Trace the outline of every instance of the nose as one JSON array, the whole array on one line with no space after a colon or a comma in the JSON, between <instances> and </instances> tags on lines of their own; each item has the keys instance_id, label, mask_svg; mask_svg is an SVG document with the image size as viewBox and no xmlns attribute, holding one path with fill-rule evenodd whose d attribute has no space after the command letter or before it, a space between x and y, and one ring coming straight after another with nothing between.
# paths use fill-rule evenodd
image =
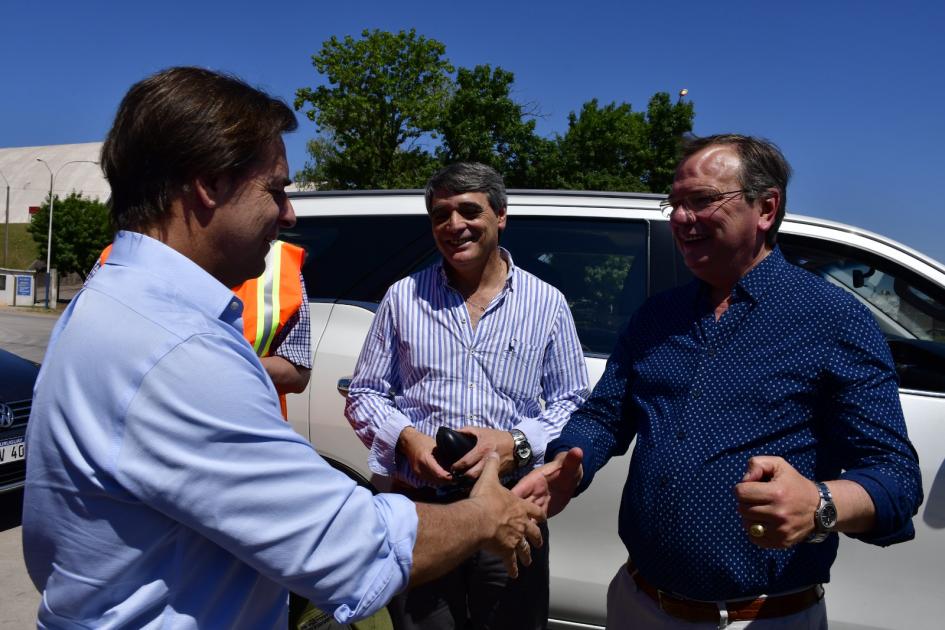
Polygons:
<instances>
[{"instance_id":1,"label":"nose","mask_svg":"<svg viewBox=\"0 0 945 630\"><path fill-rule=\"evenodd\" d=\"M685 205L680 205L674 210L670 216L670 223L679 226L688 225L694 222L696 217Z\"/></svg>"},{"instance_id":2,"label":"nose","mask_svg":"<svg viewBox=\"0 0 945 630\"><path fill-rule=\"evenodd\" d=\"M296 223L296 217L293 206L290 200L286 199L285 203L280 212L279 223L280 228L292 228Z\"/></svg>"},{"instance_id":3,"label":"nose","mask_svg":"<svg viewBox=\"0 0 945 630\"><path fill-rule=\"evenodd\" d=\"M465 222L462 215L458 212L454 211L450 215L447 227L450 231L457 232L462 231L465 227Z\"/></svg>"}]
</instances>

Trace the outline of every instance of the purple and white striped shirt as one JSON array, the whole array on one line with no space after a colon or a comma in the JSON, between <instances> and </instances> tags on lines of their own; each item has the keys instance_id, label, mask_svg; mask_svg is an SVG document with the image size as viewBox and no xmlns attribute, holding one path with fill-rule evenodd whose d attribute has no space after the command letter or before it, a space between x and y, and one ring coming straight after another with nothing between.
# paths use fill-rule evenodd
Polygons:
<instances>
[{"instance_id":1,"label":"purple and white striped shirt","mask_svg":"<svg viewBox=\"0 0 945 630\"><path fill-rule=\"evenodd\" d=\"M570 416L589 395L587 374L582 350L566 300L558 290L529 273L514 266L507 250L499 251L510 266L505 285L485 311L475 329L471 326L462 295L450 286L442 264L433 265L394 284L381 302L361 353L350 388L345 413L362 442L370 449L368 463L373 472L398 478L414 486L425 485L410 472L408 463L394 454L400 432L409 425L432 437L441 425L456 429L469 425L501 429L519 428L528 437L536 466L542 462L547 443L558 435Z\"/></svg>"}]
</instances>

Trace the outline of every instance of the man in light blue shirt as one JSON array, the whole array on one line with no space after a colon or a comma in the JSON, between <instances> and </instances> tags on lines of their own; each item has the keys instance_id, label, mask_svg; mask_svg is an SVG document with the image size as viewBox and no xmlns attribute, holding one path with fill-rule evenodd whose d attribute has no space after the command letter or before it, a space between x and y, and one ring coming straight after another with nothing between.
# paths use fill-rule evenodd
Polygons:
<instances>
[{"instance_id":1,"label":"man in light blue shirt","mask_svg":"<svg viewBox=\"0 0 945 630\"><path fill-rule=\"evenodd\" d=\"M112 188L112 213L118 232L111 257L64 313L53 332L37 385L27 439L29 452L23 522L24 552L30 576L43 595L37 619L40 627L149 628L286 628L287 588L302 594L343 622L370 615L409 583L426 581L481 547L495 551L514 572L517 560L530 561L522 536L539 544L540 509L515 498L498 484L496 458L470 500L449 507L416 505L397 495L374 496L328 466L282 419L276 389L241 332L242 305L228 288L261 273L270 242L296 219L283 188L290 182L281 134L295 128L295 116L285 104L233 78L196 68L171 68L134 85L124 99L102 150L102 166Z\"/></svg>"},{"instance_id":2,"label":"man in light blue shirt","mask_svg":"<svg viewBox=\"0 0 945 630\"><path fill-rule=\"evenodd\" d=\"M394 284L381 302L358 361L348 395L346 415L369 450L369 464L373 472L395 478L395 487L410 497L449 502L464 495L456 485L457 476L478 477L485 463L485 454L493 450L499 454L501 472L514 480L542 461L546 447L589 394L584 356L567 302L559 290L514 265L511 255L498 244L506 223L506 191L501 177L493 168L477 163L456 163L441 170L429 181L425 195L433 236L443 260ZM501 564L480 553L446 576L396 599L390 609L400 629L540 629L547 625L549 586L547 550L540 550L518 580L511 580ZM433 438L442 425L477 437L476 448L450 466L444 463Z\"/></svg>"}]
</instances>

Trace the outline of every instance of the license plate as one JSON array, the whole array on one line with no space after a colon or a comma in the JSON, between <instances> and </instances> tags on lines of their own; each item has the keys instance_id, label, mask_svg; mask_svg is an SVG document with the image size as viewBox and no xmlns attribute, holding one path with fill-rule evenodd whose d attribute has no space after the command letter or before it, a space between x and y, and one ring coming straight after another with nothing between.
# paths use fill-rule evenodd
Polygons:
<instances>
[{"instance_id":1,"label":"license plate","mask_svg":"<svg viewBox=\"0 0 945 630\"><path fill-rule=\"evenodd\" d=\"M7 440L0 442L0 465L19 461L25 459L25 442L24 438L16 438L11 440Z\"/></svg>"}]
</instances>

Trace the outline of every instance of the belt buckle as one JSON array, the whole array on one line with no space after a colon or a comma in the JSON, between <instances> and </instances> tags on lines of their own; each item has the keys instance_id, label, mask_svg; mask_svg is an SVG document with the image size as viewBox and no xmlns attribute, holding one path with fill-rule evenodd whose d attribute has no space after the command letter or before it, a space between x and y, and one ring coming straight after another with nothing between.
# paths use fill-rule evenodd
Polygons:
<instances>
[{"instance_id":1,"label":"belt buckle","mask_svg":"<svg viewBox=\"0 0 945 630\"><path fill-rule=\"evenodd\" d=\"M720 602L716 602L719 612L718 629L723 630L730 624L729 615L727 608L727 602L723 601L718 601Z\"/></svg>"}]
</instances>

